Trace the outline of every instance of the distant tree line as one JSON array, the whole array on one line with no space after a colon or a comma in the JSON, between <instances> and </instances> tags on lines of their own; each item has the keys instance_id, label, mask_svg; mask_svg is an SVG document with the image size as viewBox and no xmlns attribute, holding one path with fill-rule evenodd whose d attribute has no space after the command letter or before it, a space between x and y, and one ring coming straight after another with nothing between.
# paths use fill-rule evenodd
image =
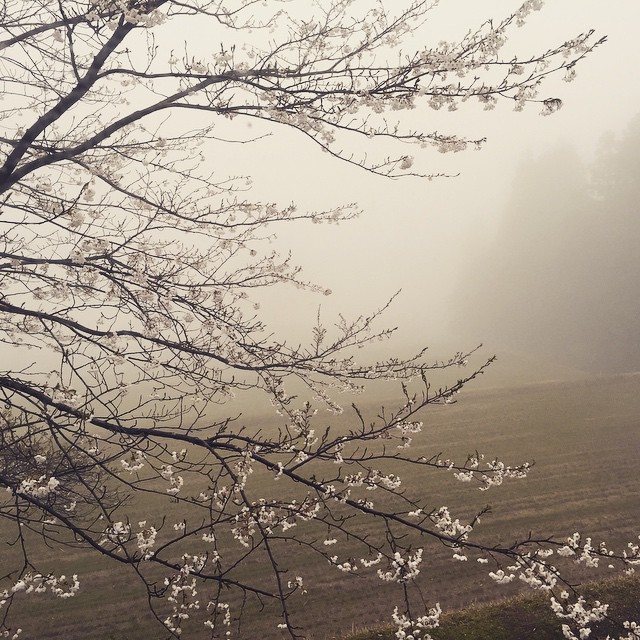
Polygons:
<instances>
[{"instance_id":1,"label":"distant tree line","mask_svg":"<svg viewBox=\"0 0 640 640\"><path fill-rule=\"evenodd\" d=\"M640 279L640 183L637 179L640 156L640 119L638 115L621 136L607 135L601 142L595 160L587 165L569 144L560 144L548 154L522 162L497 235L473 255L474 268L466 270L465 280L459 287L456 308L457 323L492 345L531 352L591 371L631 371L640 369Z\"/></svg>"}]
</instances>

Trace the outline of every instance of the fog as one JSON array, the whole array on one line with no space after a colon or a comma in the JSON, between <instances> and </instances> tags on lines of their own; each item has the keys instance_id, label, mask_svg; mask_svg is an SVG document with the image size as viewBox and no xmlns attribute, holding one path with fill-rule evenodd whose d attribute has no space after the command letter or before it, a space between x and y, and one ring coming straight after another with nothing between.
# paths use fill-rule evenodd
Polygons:
<instances>
[{"instance_id":1,"label":"fog","mask_svg":"<svg viewBox=\"0 0 640 640\"><path fill-rule=\"evenodd\" d=\"M479 244L471 250L471 263L476 265L458 285L458 296L453 303L453 323L463 334L484 335L492 342L559 360L590 371L633 371L640 368L640 328L638 321L640 294L638 279L640 268L637 168L639 164L640 118L636 118L620 136L604 139L597 157L586 165L570 143L564 142L537 157L522 161L503 211L498 231L491 241Z\"/></svg>"},{"instance_id":2,"label":"fog","mask_svg":"<svg viewBox=\"0 0 640 640\"><path fill-rule=\"evenodd\" d=\"M254 195L316 210L355 200L364 212L358 219L336 226L294 225L278 231L277 248L290 251L308 279L332 290L329 298L292 289L270 290L263 300L261 312L275 330L295 341L307 338L319 308L327 323L339 313L355 316L373 311L401 290L385 317L388 326L399 326L393 349L443 344L463 350L483 341L487 353L521 352L592 372L640 370L638 255L638 146L640 142L640 79L634 64L640 5L636 0L550 2L513 36L508 48L520 56L545 50L591 28L609 40L580 64L575 82L550 79L542 93L563 98L563 109L549 117L541 117L537 104L518 114L506 103L487 113L474 104L453 113L415 110L408 115L410 123L423 129L488 138L482 150L443 155L429 150L412 150L419 170L456 176L431 180L414 178L384 179L330 157L292 131L277 128L271 136L226 155L227 169L252 175ZM433 11L431 20L404 48L408 49L429 39L455 38L488 17L502 18L517 4L506 0L478 3L465 0L449 0ZM356 151L374 152L359 141Z\"/></svg>"}]
</instances>

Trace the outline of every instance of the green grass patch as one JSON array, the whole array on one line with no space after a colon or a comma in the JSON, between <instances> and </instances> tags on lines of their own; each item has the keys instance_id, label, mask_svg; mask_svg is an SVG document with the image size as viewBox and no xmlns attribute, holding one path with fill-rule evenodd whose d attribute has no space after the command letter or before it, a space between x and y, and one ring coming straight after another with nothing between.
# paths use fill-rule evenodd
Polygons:
<instances>
[{"instance_id":1,"label":"green grass patch","mask_svg":"<svg viewBox=\"0 0 640 640\"><path fill-rule=\"evenodd\" d=\"M563 640L562 622L551 610L548 599L540 594L523 594L496 603L471 607L444 615L440 627L430 632L434 640L522 640L528 639L543 640ZM591 639L605 638L609 635L616 637L624 632L619 623L625 620L637 620L640 616L640 578L636 576L622 576L588 584L578 590L588 602L596 600L610 604L610 619L592 625ZM397 640L393 627L366 631L349 636L344 640Z\"/></svg>"}]
</instances>

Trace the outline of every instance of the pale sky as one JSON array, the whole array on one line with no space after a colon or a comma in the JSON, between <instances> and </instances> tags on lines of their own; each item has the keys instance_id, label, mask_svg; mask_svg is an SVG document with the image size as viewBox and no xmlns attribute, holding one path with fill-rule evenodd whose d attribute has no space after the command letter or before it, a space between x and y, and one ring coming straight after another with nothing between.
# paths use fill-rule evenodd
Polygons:
<instances>
[{"instance_id":1,"label":"pale sky","mask_svg":"<svg viewBox=\"0 0 640 640\"><path fill-rule=\"evenodd\" d=\"M587 160L592 156L603 133L621 130L640 109L640 77L634 64L640 22L640 3L635 0L552 0L522 28L514 31L508 48L521 57L547 49L592 28L609 40L580 64L575 82L565 84L560 76L548 82L542 94L563 98L564 107L551 117L541 117L537 105L517 114L508 103L489 113L472 104L460 113L410 112L411 121L422 128L489 138L483 150L444 155L428 150L405 150L415 155L418 166L426 171L460 173L460 177L430 181L410 178L391 180L373 176L330 158L292 132L277 130L272 139L254 144L228 166L252 173L256 193L267 199L293 200L310 208L323 208L343 202L357 201L365 212L359 219L338 226L296 225L279 231L281 247L289 247L308 278L334 291L328 298L292 290L268 293L261 310L273 323L295 335L303 336L319 304L327 318L340 311L352 316L374 310L401 287L402 294L387 316L388 324L400 327L400 338L420 345L456 337L447 335L448 295L459 277L468 247L495 232L516 166L528 154L538 154L552 148L560 139L573 143ZM442 0L425 29L437 35L435 41L458 36L492 15L498 19L520 6L518 0ZM424 33L414 39L420 47Z\"/></svg>"},{"instance_id":2,"label":"pale sky","mask_svg":"<svg viewBox=\"0 0 640 640\"><path fill-rule=\"evenodd\" d=\"M384 179L330 157L299 133L287 127L273 128L271 137L246 145L214 147L212 157L221 160L214 168L219 175L251 175L254 184L249 198L286 205L293 201L303 209L324 209L344 203L357 202L363 211L361 218L335 226L302 223L279 226L276 245L282 252L292 250L294 262L304 267L303 277L333 291L331 297L302 292L291 287L270 288L260 294L260 315L281 337L286 336L293 342L308 341L319 305L327 323L341 313L350 318L369 313L381 306L400 288L402 292L386 315L386 326L398 326L397 344L418 347L443 343L463 349L475 346L462 341L451 328L451 297L469 266L468 257L474 247L491 239L497 230L515 173L522 159L546 153L560 142L572 143L586 162L593 158L602 135L610 131L620 132L640 109L640 76L636 67L636 45L640 29L640 2L636 0L548 0L542 10L530 16L524 28L514 28L506 50L522 59L545 51L591 29L609 40L580 63L573 83L563 82L561 74L545 82L541 97L560 97L565 106L552 116L542 118L538 104L516 114L509 102L488 113L477 103L464 105L458 113L436 112L426 107L399 114L402 121L417 129L488 139L482 150L442 155L433 150L397 146L394 153L415 155L415 168L427 173L461 174L454 178L429 181L416 178ZM518 9L522 0L441 0L422 29L407 40L402 49L409 51L459 38L492 16L497 21ZM218 125L217 133L245 137L266 132L259 124L240 119ZM190 53L201 47L210 49L215 35L193 32L187 42ZM381 151L378 141L356 139L354 152Z\"/></svg>"}]
</instances>

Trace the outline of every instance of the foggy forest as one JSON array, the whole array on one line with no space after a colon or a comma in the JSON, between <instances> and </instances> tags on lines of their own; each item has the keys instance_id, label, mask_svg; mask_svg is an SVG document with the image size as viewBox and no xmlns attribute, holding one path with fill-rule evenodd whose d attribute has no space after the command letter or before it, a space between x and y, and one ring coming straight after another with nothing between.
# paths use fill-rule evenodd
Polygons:
<instances>
[{"instance_id":1,"label":"foggy forest","mask_svg":"<svg viewBox=\"0 0 640 640\"><path fill-rule=\"evenodd\" d=\"M478 243L468 258L470 267L456 294L455 326L462 334L480 336L494 344L525 352L538 353L556 361L595 373L639 371L640 365L640 288L637 283L640 272L640 229L638 181L640 130L640 117L636 116L620 135L606 134L599 142L595 159L587 164L567 141L539 156L521 160L500 220L499 229L490 242Z\"/></svg>"}]
</instances>

